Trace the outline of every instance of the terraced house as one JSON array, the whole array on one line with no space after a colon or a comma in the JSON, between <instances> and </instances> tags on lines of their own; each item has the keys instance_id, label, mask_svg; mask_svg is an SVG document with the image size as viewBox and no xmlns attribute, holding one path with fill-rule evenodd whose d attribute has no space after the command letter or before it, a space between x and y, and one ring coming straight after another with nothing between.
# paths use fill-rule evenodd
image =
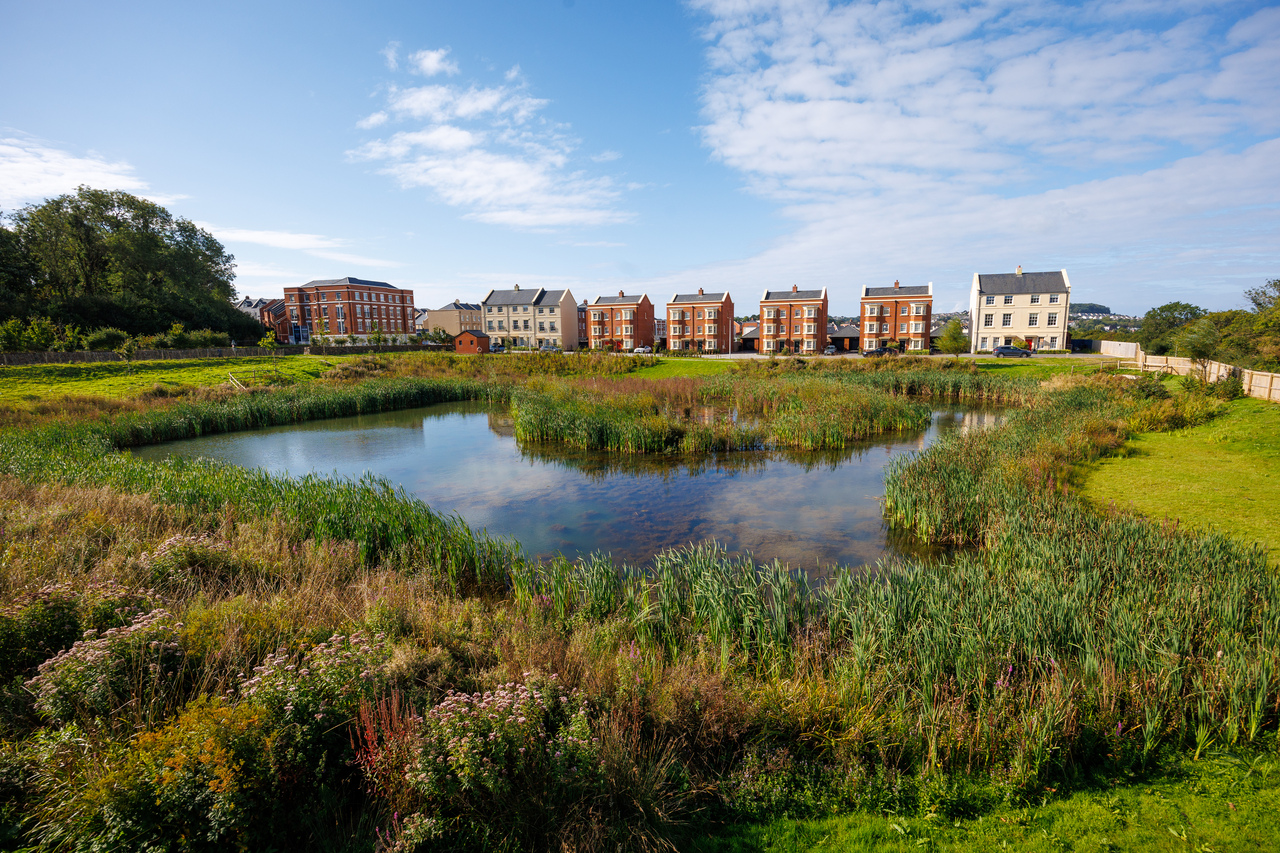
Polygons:
<instances>
[{"instance_id":1,"label":"terraced house","mask_svg":"<svg viewBox=\"0 0 1280 853\"><path fill-rule=\"evenodd\" d=\"M828 314L828 298L826 287L819 290L799 290L797 285L793 285L790 291L764 291L760 303L760 341L762 353L785 353L814 354L822 352L827 344Z\"/></svg>"},{"instance_id":2,"label":"terraced house","mask_svg":"<svg viewBox=\"0 0 1280 853\"><path fill-rule=\"evenodd\" d=\"M728 292L706 293L701 287L696 294L674 294L666 307L667 333L667 348L671 350L693 350L707 352L732 352L734 306Z\"/></svg>"},{"instance_id":3,"label":"terraced house","mask_svg":"<svg viewBox=\"0 0 1280 853\"><path fill-rule=\"evenodd\" d=\"M589 345L591 349L603 349L628 351L641 346L654 346L654 307L647 294L636 296L619 291L616 297L597 297L589 308L588 317Z\"/></svg>"},{"instance_id":4,"label":"terraced house","mask_svg":"<svg viewBox=\"0 0 1280 853\"><path fill-rule=\"evenodd\" d=\"M893 286L864 286L860 311L862 318L861 351L866 351L895 344L903 351L928 351L932 321L932 284L902 286L895 280Z\"/></svg>"},{"instance_id":5,"label":"terraced house","mask_svg":"<svg viewBox=\"0 0 1280 853\"><path fill-rule=\"evenodd\" d=\"M522 289L517 285L510 290L491 290L482 302L484 325L483 329L489 336L492 345L499 343L505 346L541 348L557 346L566 351L578 350L579 310L569 290Z\"/></svg>"},{"instance_id":6,"label":"terraced house","mask_svg":"<svg viewBox=\"0 0 1280 853\"><path fill-rule=\"evenodd\" d=\"M974 274L971 287L970 318L971 347L973 351L988 351L999 345L1024 345L1030 349L1068 349L1067 321L1070 301L1070 283L1066 270L1024 273L1019 265L1013 274Z\"/></svg>"},{"instance_id":7,"label":"terraced house","mask_svg":"<svg viewBox=\"0 0 1280 853\"><path fill-rule=\"evenodd\" d=\"M456 300L428 313L427 322L429 326L428 331L437 328L441 328L448 334L456 337L466 330L483 330L483 309L480 304L464 303Z\"/></svg>"},{"instance_id":8,"label":"terraced house","mask_svg":"<svg viewBox=\"0 0 1280 853\"><path fill-rule=\"evenodd\" d=\"M364 341L374 331L386 336L405 337L414 333L414 311L412 291L401 289L384 282L345 277L331 280L314 280L303 285L284 289L284 302L287 307L288 321L286 339L294 343L309 343L312 335L353 336Z\"/></svg>"}]
</instances>

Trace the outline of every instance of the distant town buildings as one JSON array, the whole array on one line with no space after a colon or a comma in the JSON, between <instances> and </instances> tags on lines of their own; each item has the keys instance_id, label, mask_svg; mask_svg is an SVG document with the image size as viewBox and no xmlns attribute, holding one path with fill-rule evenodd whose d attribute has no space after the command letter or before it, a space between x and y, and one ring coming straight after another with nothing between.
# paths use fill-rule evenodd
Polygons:
<instances>
[{"instance_id":1,"label":"distant town buildings","mask_svg":"<svg viewBox=\"0 0 1280 853\"><path fill-rule=\"evenodd\" d=\"M438 328L442 329L448 334L455 337L465 330L484 331L483 316L483 306L477 303L464 303L456 299L452 302L428 312L426 332Z\"/></svg>"},{"instance_id":2,"label":"distant town buildings","mask_svg":"<svg viewBox=\"0 0 1280 853\"><path fill-rule=\"evenodd\" d=\"M413 293L383 282L347 277L339 279L311 281L304 285L284 288L284 302L287 308L284 336L276 335L296 344L308 344L312 336L353 336L362 343L374 332L387 336L404 337L414 333Z\"/></svg>"},{"instance_id":3,"label":"distant town buildings","mask_svg":"<svg viewBox=\"0 0 1280 853\"><path fill-rule=\"evenodd\" d=\"M974 352L989 351L997 346L1024 345L1031 349L1068 349L1066 323L1070 302L1070 282L1065 270L1046 272L1023 272L1020 265L1012 274L973 274L970 301L970 326L971 348Z\"/></svg>"},{"instance_id":4,"label":"distant town buildings","mask_svg":"<svg viewBox=\"0 0 1280 853\"><path fill-rule=\"evenodd\" d=\"M587 322L590 348L629 351L642 346L652 347L655 343L654 316L654 307L647 294L629 296L620 290L616 296L599 296L589 306Z\"/></svg>"}]
</instances>

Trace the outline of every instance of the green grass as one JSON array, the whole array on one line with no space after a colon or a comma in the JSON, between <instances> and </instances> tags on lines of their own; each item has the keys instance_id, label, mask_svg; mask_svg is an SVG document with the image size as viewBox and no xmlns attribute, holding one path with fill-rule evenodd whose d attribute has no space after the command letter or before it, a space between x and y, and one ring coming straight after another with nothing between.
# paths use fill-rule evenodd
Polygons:
<instances>
[{"instance_id":1,"label":"green grass","mask_svg":"<svg viewBox=\"0 0 1280 853\"><path fill-rule=\"evenodd\" d=\"M731 372L738 365L735 361L723 359L681 358L662 358L655 366L639 368L631 375L650 379L681 377L710 376Z\"/></svg>"},{"instance_id":2,"label":"green grass","mask_svg":"<svg viewBox=\"0 0 1280 853\"><path fill-rule=\"evenodd\" d=\"M1034 357L1028 358L1011 359L981 358L974 359L979 368L986 372L997 373L1002 376L1021 377L1029 377L1044 380L1061 373L1094 373L1105 361L1114 364L1115 358L1104 359L1100 357L1070 358L1046 357L1038 358Z\"/></svg>"},{"instance_id":3,"label":"green grass","mask_svg":"<svg viewBox=\"0 0 1280 853\"><path fill-rule=\"evenodd\" d=\"M1247 541L1264 543L1273 562L1280 560L1280 406L1257 400L1243 399L1232 402L1227 412L1208 424L1168 433L1141 434L1126 445L1124 455L1103 459L1086 471L1082 494L1095 504L1135 510L1153 518L1175 518L1193 527L1213 528Z\"/></svg>"},{"instance_id":4,"label":"green grass","mask_svg":"<svg viewBox=\"0 0 1280 853\"><path fill-rule=\"evenodd\" d=\"M1004 806L977 818L953 821L938 816L909 818L863 814L804 821L782 819L764 824L733 827L686 846L696 853L730 853L826 850L882 852L932 850L959 851L1272 851L1280 834L1280 774L1273 763L1262 759L1249 764L1226 760L1185 764L1182 771L1150 780L1076 792L1039 806L1021 808Z\"/></svg>"},{"instance_id":5,"label":"green grass","mask_svg":"<svg viewBox=\"0 0 1280 853\"><path fill-rule=\"evenodd\" d=\"M80 395L119 398L131 396L158 384L168 386L213 386L227 383L229 372L242 382L251 382L256 374L260 380L274 368L270 357L243 357L145 361L129 364L118 362L74 364L46 364L0 367L0 403L21 408L30 403L68 395ZM350 356L280 356L275 366L283 376L296 382L313 380L335 364Z\"/></svg>"}]
</instances>

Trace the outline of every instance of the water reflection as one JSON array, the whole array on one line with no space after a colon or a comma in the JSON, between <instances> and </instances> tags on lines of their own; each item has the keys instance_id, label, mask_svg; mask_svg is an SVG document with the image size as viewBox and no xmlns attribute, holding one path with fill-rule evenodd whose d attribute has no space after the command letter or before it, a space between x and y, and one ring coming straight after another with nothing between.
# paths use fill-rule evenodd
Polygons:
<instances>
[{"instance_id":1,"label":"water reflection","mask_svg":"<svg viewBox=\"0 0 1280 853\"><path fill-rule=\"evenodd\" d=\"M439 511L459 513L470 525L518 540L531 555L548 556L558 552L574 557L599 550L640 565L661 549L709 539L719 540L732 552L750 552L760 561L778 559L821 576L833 565L862 565L887 557L929 554L908 536L890 533L882 522L883 466L897 455L922 449L947 431L980 428L997 420L998 412L957 407L938 410L925 433L886 435L835 452L769 451L665 456L612 454L545 443L518 445L508 415L481 403L468 403L338 419L178 442L136 450L139 456L199 455L296 475L315 472L355 478L368 471L395 481Z\"/></svg>"}]
</instances>

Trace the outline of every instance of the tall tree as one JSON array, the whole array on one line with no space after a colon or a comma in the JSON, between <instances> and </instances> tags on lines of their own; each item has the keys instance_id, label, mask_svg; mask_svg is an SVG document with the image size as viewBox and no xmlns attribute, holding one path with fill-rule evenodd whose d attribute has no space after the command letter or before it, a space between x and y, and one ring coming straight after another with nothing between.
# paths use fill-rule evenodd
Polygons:
<instances>
[{"instance_id":1,"label":"tall tree","mask_svg":"<svg viewBox=\"0 0 1280 853\"><path fill-rule=\"evenodd\" d=\"M952 354L956 357L960 354L969 350L970 341L964 331L960 321L953 318L944 328L937 345L942 352Z\"/></svg>"},{"instance_id":2,"label":"tall tree","mask_svg":"<svg viewBox=\"0 0 1280 853\"><path fill-rule=\"evenodd\" d=\"M160 205L124 192L81 187L75 192L23 208L10 217L19 251L30 266L23 311L90 328L113 325L134 333L160 333L177 320L190 328L206 327L229 332L238 337L259 337L261 326L229 304L234 294L234 259L212 235L187 220L174 217Z\"/></svg>"},{"instance_id":3,"label":"tall tree","mask_svg":"<svg viewBox=\"0 0 1280 853\"><path fill-rule=\"evenodd\" d=\"M1206 312L1202 308L1181 302L1171 302L1148 311L1144 316L1137 337L1146 352L1163 355L1172 346L1172 334L1186 325L1204 316Z\"/></svg>"}]
</instances>

